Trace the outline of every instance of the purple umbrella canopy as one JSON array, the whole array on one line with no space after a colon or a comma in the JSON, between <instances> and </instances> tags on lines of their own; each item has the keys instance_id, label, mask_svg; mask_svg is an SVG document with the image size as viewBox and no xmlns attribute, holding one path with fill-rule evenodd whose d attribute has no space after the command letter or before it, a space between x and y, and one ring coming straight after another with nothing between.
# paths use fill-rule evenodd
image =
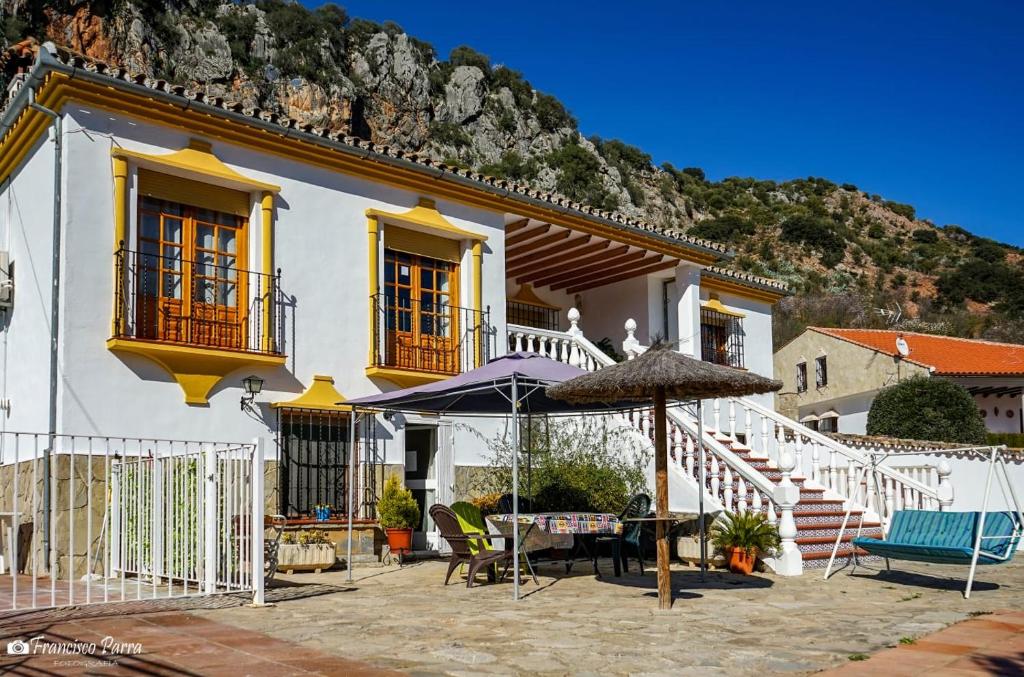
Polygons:
<instances>
[{"instance_id":1,"label":"purple umbrella canopy","mask_svg":"<svg viewBox=\"0 0 1024 677\"><path fill-rule=\"evenodd\" d=\"M545 391L546 387L564 382L589 373L581 369L533 353L517 352L493 359L480 367L443 380L343 402L358 408L438 413L507 415L511 408L511 388L514 375L521 401L519 412L525 414L554 414L584 411L609 411L636 408L636 402L575 404L549 398Z\"/></svg>"}]
</instances>

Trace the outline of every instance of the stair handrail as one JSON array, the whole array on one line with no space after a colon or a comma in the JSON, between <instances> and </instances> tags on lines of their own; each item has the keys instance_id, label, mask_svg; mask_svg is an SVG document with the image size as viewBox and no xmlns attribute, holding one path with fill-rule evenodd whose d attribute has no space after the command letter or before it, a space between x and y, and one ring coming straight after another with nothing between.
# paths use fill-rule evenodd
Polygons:
<instances>
[{"instance_id":1,"label":"stair handrail","mask_svg":"<svg viewBox=\"0 0 1024 677\"><path fill-rule=\"evenodd\" d=\"M846 458L855 462L862 466L870 463L869 459L864 455L849 447L827 436L785 416L775 411L746 398L728 398L771 420L785 429L789 429L830 450L835 451ZM893 480L909 487L939 502L939 492L895 469L884 465L876 465L877 472Z\"/></svg>"}]
</instances>

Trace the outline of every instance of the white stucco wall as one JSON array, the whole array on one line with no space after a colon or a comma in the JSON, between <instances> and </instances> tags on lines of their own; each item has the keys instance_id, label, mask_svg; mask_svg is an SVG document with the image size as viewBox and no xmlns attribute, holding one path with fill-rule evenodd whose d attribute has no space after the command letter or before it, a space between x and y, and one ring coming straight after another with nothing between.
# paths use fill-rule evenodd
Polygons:
<instances>
[{"instance_id":1,"label":"white stucco wall","mask_svg":"<svg viewBox=\"0 0 1024 677\"><path fill-rule=\"evenodd\" d=\"M0 311L0 391L11 403L10 413L0 412L0 425L3 431L26 432L46 432L48 424L49 369L52 262L54 143L46 135L35 144L21 166L0 188L0 246L8 251L14 274L14 307ZM65 268L65 274L73 273L73 269ZM67 251L66 239L63 248Z\"/></svg>"}]
</instances>

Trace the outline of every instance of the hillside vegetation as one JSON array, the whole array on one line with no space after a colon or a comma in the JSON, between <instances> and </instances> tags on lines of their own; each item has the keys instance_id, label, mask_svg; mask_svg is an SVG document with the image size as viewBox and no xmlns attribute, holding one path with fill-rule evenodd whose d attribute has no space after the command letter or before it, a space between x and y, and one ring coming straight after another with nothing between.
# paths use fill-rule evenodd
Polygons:
<instances>
[{"instance_id":1,"label":"hillside vegetation","mask_svg":"<svg viewBox=\"0 0 1024 677\"><path fill-rule=\"evenodd\" d=\"M973 234L958 225L938 225L918 218L913 207L822 178L810 177L781 182L735 177L712 182L700 168L665 163L657 167L645 151L617 140L581 135L576 119L554 95L536 91L523 74L465 45L440 56L429 43L406 34L399 25L352 18L341 7L327 4L313 11L283 0L228 1L224 0L1 0L3 40L8 44L28 36L52 40L81 53L175 82L206 87L209 91L321 126L396 145L450 163L518 181L706 238L730 243L738 255L732 266L785 280L797 294L779 304L775 342L787 340L807 325L884 326L1024 342L1024 292L1021 250Z\"/></svg>"}]
</instances>

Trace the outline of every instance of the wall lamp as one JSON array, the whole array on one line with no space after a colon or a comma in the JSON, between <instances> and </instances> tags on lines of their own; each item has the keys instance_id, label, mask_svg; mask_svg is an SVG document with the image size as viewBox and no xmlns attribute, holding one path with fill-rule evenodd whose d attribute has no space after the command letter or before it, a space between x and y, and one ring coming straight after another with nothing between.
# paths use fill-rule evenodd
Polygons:
<instances>
[{"instance_id":1,"label":"wall lamp","mask_svg":"<svg viewBox=\"0 0 1024 677\"><path fill-rule=\"evenodd\" d=\"M255 375L251 375L244 378L242 382L244 393L241 399L241 410L246 411L254 411L253 402L256 396L260 394L264 383L264 379Z\"/></svg>"}]
</instances>

